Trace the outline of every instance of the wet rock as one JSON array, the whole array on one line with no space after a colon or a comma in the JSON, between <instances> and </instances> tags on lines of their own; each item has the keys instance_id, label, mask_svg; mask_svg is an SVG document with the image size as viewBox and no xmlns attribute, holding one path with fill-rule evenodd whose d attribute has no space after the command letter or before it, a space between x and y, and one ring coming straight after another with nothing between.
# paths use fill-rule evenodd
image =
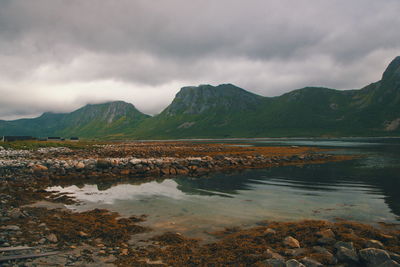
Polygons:
<instances>
[{"instance_id":1,"label":"wet rock","mask_svg":"<svg viewBox=\"0 0 400 267\"><path fill-rule=\"evenodd\" d=\"M390 257L387 251L381 249L371 248L366 248L368 249L363 249L359 251L359 254L362 261L369 267L379 266L389 260L390 260Z\"/></svg>"},{"instance_id":2,"label":"wet rock","mask_svg":"<svg viewBox=\"0 0 400 267\"><path fill-rule=\"evenodd\" d=\"M355 251L342 246L337 249L336 256L340 262L353 263L355 263L359 261L359 258L356 252Z\"/></svg>"},{"instance_id":3,"label":"wet rock","mask_svg":"<svg viewBox=\"0 0 400 267\"><path fill-rule=\"evenodd\" d=\"M286 267L286 265L284 261L279 259L268 259L262 262L266 265L264 266L273 267Z\"/></svg>"},{"instance_id":4,"label":"wet rock","mask_svg":"<svg viewBox=\"0 0 400 267\"><path fill-rule=\"evenodd\" d=\"M50 234L46 237L47 240L53 243L57 243L58 241L58 239L56 235L52 233Z\"/></svg>"},{"instance_id":5,"label":"wet rock","mask_svg":"<svg viewBox=\"0 0 400 267\"><path fill-rule=\"evenodd\" d=\"M286 267L304 267L306 266L294 259L291 259L291 260L286 261Z\"/></svg>"},{"instance_id":6,"label":"wet rock","mask_svg":"<svg viewBox=\"0 0 400 267\"><path fill-rule=\"evenodd\" d=\"M324 265L319 262L313 259L306 257L305 257L300 260L301 264L302 263L307 267L324 267L322 266Z\"/></svg>"},{"instance_id":7,"label":"wet rock","mask_svg":"<svg viewBox=\"0 0 400 267\"><path fill-rule=\"evenodd\" d=\"M366 248L373 248L384 249L384 246L380 241L376 240L368 240L365 245Z\"/></svg>"},{"instance_id":8,"label":"wet rock","mask_svg":"<svg viewBox=\"0 0 400 267\"><path fill-rule=\"evenodd\" d=\"M285 238L283 242L285 246L292 248L300 248L300 244L299 241L291 236L289 236Z\"/></svg>"}]
</instances>

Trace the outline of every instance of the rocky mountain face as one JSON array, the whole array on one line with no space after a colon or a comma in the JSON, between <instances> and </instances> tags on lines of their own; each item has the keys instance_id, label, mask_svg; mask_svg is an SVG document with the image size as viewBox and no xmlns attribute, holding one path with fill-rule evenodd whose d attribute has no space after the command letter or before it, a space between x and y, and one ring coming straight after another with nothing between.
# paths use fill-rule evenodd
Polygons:
<instances>
[{"instance_id":1,"label":"rocky mountain face","mask_svg":"<svg viewBox=\"0 0 400 267\"><path fill-rule=\"evenodd\" d=\"M143 114L139 111L131 104L121 101L99 104L89 104L71 113L45 113L38 118L17 120L13 121L0 121L0 135L21 135L44 136L65 136L63 137L77 136L90 138L95 137L101 137L117 135L135 127L143 120L151 116Z\"/></svg>"},{"instance_id":2,"label":"rocky mountain face","mask_svg":"<svg viewBox=\"0 0 400 267\"><path fill-rule=\"evenodd\" d=\"M396 57L389 65L383 74L382 79L361 89L344 91L326 88L308 87L292 91L277 97L263 97L249 92L231 84L224 84L217 86L206 85L183 87L169 106L157 116L151 117L140 112L133 105L120 101L86 106L71 113L63 114L45 113L38 118L9 121L0 121L0 135L23 135L46 136L53 135L108 138L133 138L137 139L192 138L249 137L336 136L395 136L400 134L400 57Z\"/></svg>"}]
</instances>

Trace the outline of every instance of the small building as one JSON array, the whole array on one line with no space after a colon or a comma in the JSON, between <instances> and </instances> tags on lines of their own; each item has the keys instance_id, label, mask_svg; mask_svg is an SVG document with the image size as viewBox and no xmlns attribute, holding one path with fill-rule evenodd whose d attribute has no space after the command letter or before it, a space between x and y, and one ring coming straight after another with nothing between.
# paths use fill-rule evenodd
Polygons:
<instances>
[{"instance_id":1,"label":"small building","mask_svg":"<svg viewBox=\"0 0 400 267\"><path fill-rule=\"evenodd\" d=\"M5 142L22 141L36 140L36 138L31 136L2 136L1 141Z\"/></svg>"}]
</instances>

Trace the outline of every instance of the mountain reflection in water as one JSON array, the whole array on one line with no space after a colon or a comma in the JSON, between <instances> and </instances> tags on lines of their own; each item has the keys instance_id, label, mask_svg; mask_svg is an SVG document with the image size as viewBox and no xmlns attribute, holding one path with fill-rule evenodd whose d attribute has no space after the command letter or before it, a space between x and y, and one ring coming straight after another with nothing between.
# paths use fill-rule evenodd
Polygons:
<instances>
[{"instance_id":1,"label":"mountain reflection in water","mask_svg":"<svg viewBox=\"0 0 400 267\"><path fill-rule=\"evenodd\" d=\"M363 156L354 160L299 166L285 166L266 169L245 170L229 173L217 173L198 178L186 177L156 181L116 184L103 182L98 184L63 187L54 187L49 189L70 193L83 203L69 207L79 210L98 208L105 208L119 212L124 215L132 215L149 214L149 224L165 226L169 222L174 222L174 227L183 231L187 230L195 224L201 224L203 229L209 229L213 226L223 226L252 224L262 220L331 219L342 218L367 222L399 222L400 214L400 139L370 139L356 140L348 139L344 141L326 140L321 141L321 148L340 147L335 153L357 154ZM299 140L278 140L279 145L299 145ZM272 145L267 141L250 140L246 142L255 145ZM304 145L315 145L319 142L303 140Z\"/></svg>"}]
</instances>

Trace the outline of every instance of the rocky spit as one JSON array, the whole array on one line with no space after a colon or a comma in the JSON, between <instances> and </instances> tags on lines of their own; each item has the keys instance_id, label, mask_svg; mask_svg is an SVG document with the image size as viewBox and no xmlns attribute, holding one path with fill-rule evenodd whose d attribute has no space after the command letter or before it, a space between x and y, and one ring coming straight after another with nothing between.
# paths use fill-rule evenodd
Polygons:
<instances>
[{"instance_id":1,"label":"rocky spit","mask_svg":"<svg viewBox=\"0 0 400 267\"><path fill-rule=\"evenodd\" d=\"M184 142L126 143L94 144L84 148L53 147L25 150L0 148L0 266L279 266L310 266L400 266L400 225L381 225L377 227L345 221L260 222L259 226L248 229L234 228L211 234L218 241L207 243L170 232L159 235L152 234L152 230L140 225L146 216L123 218L118 214L103 210L95 210L77 213L62 208L64 204L74 202L69 197L45 190L50 185L89 178L100 180L110 176L113 180L170 177L179 175L200 176L209 172L271 167L289 164L311 164L352 158L326 154L314 148L294 147L240 147L216 144L200 144ZM2 261L2 257L31 254L36 255L50 252L58 253L44 257ZM47 208L30 205L38 201L44 201L49 204ZM6 251L9 247L29 246L22 251ZM140 238L131 238L137 235L144 236Z\"/></svg>"}]
</instances>

